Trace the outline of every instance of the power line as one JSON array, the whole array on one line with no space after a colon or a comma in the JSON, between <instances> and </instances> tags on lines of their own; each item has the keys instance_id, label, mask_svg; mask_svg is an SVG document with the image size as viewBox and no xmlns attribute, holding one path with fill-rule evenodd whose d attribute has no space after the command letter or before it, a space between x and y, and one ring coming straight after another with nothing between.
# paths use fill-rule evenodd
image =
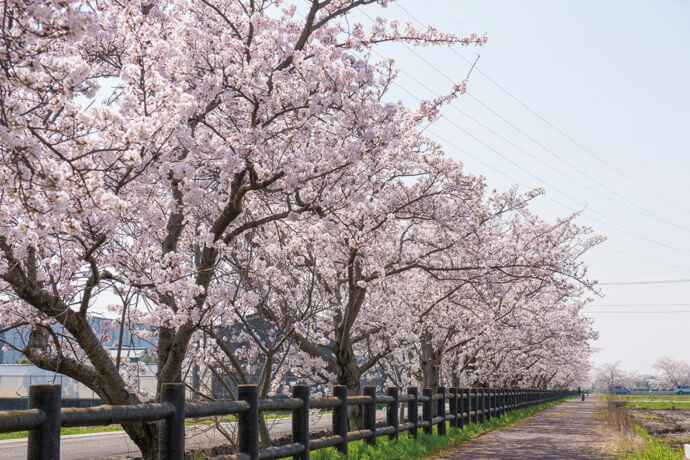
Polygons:
<instances>
[{"instance_id":1,"label":"power line","mask_svg":"<svg viewBox=\"0 0 690 460\"><path fill-rule=\"evenodd\" d=\"M446 116L441 115L440 118L444 119L461 131L514 166L539 182L544 184L572 201L581 205L577 199L562 191L537 176L512 160L506 155L500 152L468 131ZM646 236L631 228L617 222L606 215L590 208L590 212L594 213L602 218L611 222L621 228L613 227L589 215L588 217L616 230L634 237L644 240L673 251L679 251L684 253L690 255L690 251L686 249L670 245ZM422 100L397 82L393 82L393 84L417 100ZM408 49L433 68L443 75L443 72L441 71L409 47ZM385 58L381 54L371 50L380 57ZM572 209L570 206L560 204L568 209ZM452 79L445 74L444 76L452 81ZM368 18L373 21L371 17L363 13Z\"/></svg>"},{"instance_id":2,"label":"power line","mask_svg":"<svg viewBox=\"0 0 690 460\"><path fill-rule=\"evenodd\" d=\"M559 193L574 202L579 203L577 199L566 193L549 183L540 178L530 171L517 163L501 152L497 150L452 120L445 116L441 115L440 117L446 120L455 127L480 144L505 160L534 179ZM646 236L627 226L619 223L615 221L606 215L591 208L588 210L604 219L612 222L616 225L625 230L624 232L666 248L673 251L680 251L686 254L690 255L690 251L686 249L673 246ZM404 89L402 86L394 82L397 86ZM407 93L413 95L410 91ZM591 214L589 217L592 218Z\"/></svg>"},{"instance_id":3,"label":"power line","mask_svg":"<svg viewBox=\"0 0 690 460\"><path fill-rule=\"evenodd\" d=\"M623 200L614 200L610 195L602 194L588 186L578 182L567 173L545 162L538 157L467 113L452 103L447 104L453 109L465 116L495 136L532 158L536 161L572 181L598 195L615 203L647 217L661 221L680 230L690 233L690 229L678 225L646 210L609 187L582 171L574 165L563 158L525 132L487 105L471 94L466 93L481 105L507 124L537 145L585 177L611 194L619 197ZM404 70L400 69L401 74L402 73L422 87L434 94L434 90ZM409 47L406 47L426 63L431 66L448 79L453 80L443 73L424 58Z\"/></svg>"},{"instance_id":4,"label":"power line","mask_svg":"<svg viewBox=\"0 0 690 460\"><path fill-rule=\"evenodd\" d=\"M586 305L586 308L597 307L659 307L689 307L690 309L690 304L684 303L662 303L656 304L652 303L648 303L628 304L622 303L620 304L590 304Z\"/></svg>"},{"instance_id":5,"label":"power line","mask_svg":"<svg viewBox=\"0 0 690 460\"><path fill-rule=\"evenodd\" d=\"M603 225L630 236L640 239L645 240L674 251L688 252L687 250L671 246L643 235L616 222L605 215L598 212L590 208L590 211L613 223L614 225L609 224L591 215L586 215L591 219ZM427 129L430 134L476 161L497 172L517 184L527 188L524 184L521 183L511 176L491 165L432 131ZM478 141L512 164L537 180L543 183L543 181L533 174L515 163L504 155L481 141ZM650 261L655 262L654 260L615 248L609 245L609 248L626 254ZM572 211L571 207L545 194L544 198ZM552 186L547 184L549 187L570 199L577 202L574 198ZM394 82L394 84L413 97L420 101L418 97L405 88ZM465 132L472 137L473 136L450 119L443 117L455 126Z\"/></svg>"},{"instance_id":6,"label":"power line","mask_svg":"<svg viewBox=\"0 0 690 460\"><path fill-rule=\"evenodd\" d=\"M445 138L432 131L427 128L426 131L433 136L456 150L482 164L488 168L500 174L523 188L528 188L518 180L474 155ZM648 240L656 244L672 249L665 244L649 238L645 236L629 232L616 227L590 215L586 216L602 225L625 234L639 239ZM634 257L651 262L674 267L690 270L690 268L669 264L616 248L607 243L602 246L615 251ZM562 202L544 194L544 198L572 212L572 208ZM602 217L612 221L614 225L620 225L605 216ZM418 100L420 99L408 92ZM683 251L681 248L676 249ZM405 91L408 90L401 88Z\"/></svg>"},{"instance_id":7,"label":"power line","mask_svg":"<svg viewBox=\"0 0 690 460\"><path fill-rule=\"evenodd\" d=\"M665 314L686 313L690 313L690 310L675 310L661 311L656 310L652 311L594 311L586 312L585 315L596 314L615 314L619 315L626 314Z\"/></svg>"},{"instance_id":8,"label":"power line","mask_svg":"<svg viewBox=\"0 0 690 460\"><path fill-rule=\"evenodd\" d=\"M628 256L633 257L650 262L657 264L666 266L674 268L680 268L683 272L690 271L690 267L680 266L681 265L672 264L647 257L628 251L624 250L614 247L609 244L605 244L600 246Z\"/></svg>"},{"instance_id":9,"label":"power line","mask_svg":"<svg viewBox=\"0 0 690 460\"><path fill-rule=\"evenodd\" d=\"M611 225L599 219L587 214L588 218L605 226L635 238L645 240L671 250L684 252L690 254L688 250L672 246L662 242L655 240L637 232L609 218L609 217L590 208L590 211L601 216L602 218L611 222ZM540 182L545 184L552 189L580 205L578 200L554 187L520 166L495 149L479 139L451 120L446 117L443 117L450 123L474 139L481 144ZM528 188L512 177L461 148L429 130L428 132L448 145L463 153L521 186ZM675 267L686 268L660 262L618 249L609 245L604 245L610 249L624 253L634 257L661 264ZM548 200L553 202L573 212L573 208L549 196L543 196ZM421 99L394 81L395 85L420 102ZM373 21L371 17L362 12L363 15ZM414 53L421 58L414 50L410 50ZM383 58L380 54L372 50L376 54ZM579 212L585 213L582 211L574 211Z\"/></svg>"},{"instance_id":10,"label":"power line","mask_svg":"<svg viewBox=\"0 0 690 460\"><path fill-rule=\"evenodd\" d=\"M690 279L676 279L674 280L653 280L635 281L613 282L608 282L598 283L598 285L618 286L619 285L642 285L661 284L665 284L686 283L690 282Z\"/></svg>"},{"instance_id":11,"label":"power line","mask_svg":"<svg viewBox=\"0 0 690 460\"><path fill-rule=\"evenodd\" d=\"M528 134L472 94L467 91L467 95L493 114L534 143L582 175L608 192L622 199L623 206L635 212L660 221L679 230L690 233L690 229L675 223L642 207L610 187L594 178L556 153ZM617 203L621 203L620 201L615 201L609 196L603 193L602 197ZM564 176L569 177L568 175L558 170Z\"/></svg>"},{"instance_id":12,"label":"power line","mask_svg":"<svg viewBox=\"0 0 690 460\"><path fill-rule=\"evenodd\" d=\"M481 75L515 101L521 106L547 125L567 140L584 152L609 168L616 173L630 181L639 187L652 194L669 204L682 210L690 214L689 210L672 201L628 175L619 170L619 169L594 153L583 145L547 119L541 115L484 72L480 68L475 66L475 71ZM424 24L398 3L395 3L399 8L419 24L423 26ZM468 64L473 66L473 63L454 48L450 48L450 50Z\"/></svg>"},{"instance_id":13,"label":"power line","mask_svg":"<svg viewBox=\"0 0 690 460\"><path fill-rule=\"evenodd\" d=\"M520 133L532 142L583 176L609 193L619 197L623 200L622 205L631 210L650 218L655 219L675 228L685 232L690 233L690 229L683 226L679 225L640 206L610 187L583 171L578 167L561 156L528 134L473 95L468 92L467 94L485 108L511 127ZM546 163L537 157L496 132L472 117L454 105L450 104L453 108L505 141L509 143L542 164L554 170L560 174L572 180L569 175ZM455 84L457 80L452 78L408 45L404 45L408 50L450 82ZM433 93L433 90L405 71L401 70L405 74L420 85ZM421 25L423 25L419 20L402 7L398 5L401 9ZM449 48L452 50L475 68L478 69L475 65L461 55L455 49ZM603 193L602 197L610 200L618 204L622 204ZM368 18L373 21L371 17L363 13Z\"/></svg>"},{"instance_id":14,"label":"power line","mask_svg":"<svg viewBox=\"0 0 690 460\"><path fill-rule=\"evenodd\" d=\"M539 182L544 184L574 202L580 205L579 201L545 181L512 160L506 155L498 151L459 125L451 119L441 114L440 118L443 118L458 129L511 164ZM653 243L657 245L673 251L679 251L684 253L690 255L690 251L686 249L673 246L654 239L641 234L637 231L615 221L606 215L590 208L591 212L596 214L620 227L620 229L607 224L604 224L621 232ZM407 47L410 51L446 78L453 82L452 77L446 76L443 72L412 49ZM421 99L406 88L398 83L394 81L393 84L420 102ZM382 58L386 58L376 51L371 51ZM364 16L373 21L370 16L363 12ZM591 219L601 222L590 215L587 216ZM568 209L572 209L569 206L563 205Z\"/></svg>"}]
</instances>

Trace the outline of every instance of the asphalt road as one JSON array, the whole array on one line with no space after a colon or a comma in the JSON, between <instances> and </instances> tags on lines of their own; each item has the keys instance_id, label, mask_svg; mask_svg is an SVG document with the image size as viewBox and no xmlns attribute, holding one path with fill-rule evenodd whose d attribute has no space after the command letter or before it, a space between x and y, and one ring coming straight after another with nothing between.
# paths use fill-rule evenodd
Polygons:
<instances>
[{"instance_id":1,"label":"asphalt road","mask_svg":"<svg viewBox=\"0 0 690 460\"><path fill-rule=\"evenodd\" d=\"M61 436L60 459L65 460L109 459L117 460L140 457L140 451L124 432L105 432L99 433ZM227 443L226 437L213 425L197 425L186 427L186 448L195 448L210 447ZM0 441L0 460L14 460L26 458L27 446L27 439L18 439ZM291 418L280 418L267 420L272 438L278 438L286 435L290 435L292 431ZM310 423L311 431L331 430L331 414L311 416ZM229 431L234 429L235 422L222 424L223 428ZM378 410L377 415L377 420L385 420L385 410Z\"/></svg>"}]
</instances>

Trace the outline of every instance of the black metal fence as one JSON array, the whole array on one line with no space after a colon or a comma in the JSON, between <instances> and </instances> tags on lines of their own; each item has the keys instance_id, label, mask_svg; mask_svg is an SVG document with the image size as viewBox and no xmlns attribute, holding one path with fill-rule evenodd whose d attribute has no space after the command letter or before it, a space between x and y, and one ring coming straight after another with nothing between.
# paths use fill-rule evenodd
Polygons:
<instances>
[{"instance_id":1,"label":"black metal fence","mask_svg":"<svg viewBox=\"0 0 690 460\"><path fill-rule=\"evenodd\" d=\"M374 386L364 386L362 395L347 395L346 386L335 386L331 397L310 398L309 386L297 385L293 387L291 398L259 400L257 385L239 385L237 401L185 402L185 390L183 384L163 384L162 402L118 406L104 405L88 408L61 408L61 391L59 385L31 385L28 410L0 412L0 433L29 430L27 458L31 460L59 460L60 428L107 425L139 421L160 421L160 460L183 460L185 445L185 419L236 414L239 453L216 458L227 460L273 459L291 456L297 460L308 460L310 451L333 446L340 452L347 454L349 441L364 439L368 444L375 445L377 437L382 436L397 439L399 433L406 431L414 438L421 428L424 433L432 434L434 425L438 435L446 435L446 420L452 427L461 428L468 423L480 423L502 415L509 411L575 395L574 391L554 391L452 388L439 387L435 392L427 387L420 396L416 387L409 387L406 394L401 394L398 388L388 387L385 395L377 394ZM292 443L282 446L259 449L259 411L292 411ZM310 440L309 409L332 409L332 435ZM347 409L349 405L361 405L363 410L363 430L348 431ZM377 403L386 403L386 425L377 427L376 412ZM399 420L400 404L407 403L407 421ZM420 420L418 406L422 403L422 417ZM435 416L432 408L436 404Z\"/></svg>"}]
</instances>

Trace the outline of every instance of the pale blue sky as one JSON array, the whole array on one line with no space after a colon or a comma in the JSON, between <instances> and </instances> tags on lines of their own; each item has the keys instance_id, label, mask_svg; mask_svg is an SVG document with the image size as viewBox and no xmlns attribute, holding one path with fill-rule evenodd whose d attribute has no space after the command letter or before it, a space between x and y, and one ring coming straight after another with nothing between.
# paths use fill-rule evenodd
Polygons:
<instances>
[{"instance_id":1,"label":"pale blue sky","mask_svg":"<svg viewBox=\"0 0 690 460\"><path fill-rule=\"evenodd\" d=\"M690 279L690 146L690 1L570 1L400 0L388 8L368 7L355 17L365 23L377 15L433 25L441 30L458 33L487 32L490 39L484 48L418 48L413 51L399 45L378 48L378 54L395 58L402 72L394 96L414 105L415 96L429 98L449 91L451 78L459 82L466 74L475 53L482 55L470 79L467 94L443 110L443 117L427 131L444 145L448 154L464 163L468 171L485 176L490 185L503 189L518 183L522 188L545 187L548 195L537 202L536 210L548 218L584 208L580 222L607 236L609 241L586 256L593 277L604 283L635 281ZM624 367L648 373L656 359L663 355L690 361L690 283L610 286L602 285L604 296L588 308L600 333L595 363L621 361ZM562 131L566 137L538 117Z\"/></svg>"}]
</instances>

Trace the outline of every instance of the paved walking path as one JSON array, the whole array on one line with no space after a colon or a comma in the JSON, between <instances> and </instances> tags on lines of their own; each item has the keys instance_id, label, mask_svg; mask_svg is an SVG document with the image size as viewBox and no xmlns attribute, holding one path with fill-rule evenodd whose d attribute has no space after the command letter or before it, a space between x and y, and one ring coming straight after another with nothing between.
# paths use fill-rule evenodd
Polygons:
<instances>
[{"instance_id":1,"label":"paved walking path","mask_svg":"<svg viewBox=\"0 0 690 460\"><path fill-rule=\"evenodd\" d=\"M465 444L456 450L436 458L457 460L462 459L551 459L588 460L601 458L596 449L596 443L602 439L594 432L595 422L592 415L596 408L595 398L591 397L584 402L572 399L536 414L508 429L493 431Z\"/></svg>"}]
</instances>

